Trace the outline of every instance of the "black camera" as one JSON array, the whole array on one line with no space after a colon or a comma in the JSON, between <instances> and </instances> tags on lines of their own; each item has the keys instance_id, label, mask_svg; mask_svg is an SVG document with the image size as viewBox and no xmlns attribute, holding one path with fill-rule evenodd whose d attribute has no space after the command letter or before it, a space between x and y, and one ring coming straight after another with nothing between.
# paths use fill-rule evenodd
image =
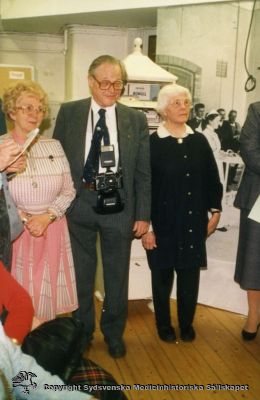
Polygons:
<instances>
[{"instance_id":1,"label":"black camera","mask_svg":"<svg viewBox=\"0 0 260 400\"><path fill-rule=\"evenodd\" d=\"M109 169L104 173L98 174L95 179L95 190L101 192L106 193L122 188L122 175L121 171L115 173Z\"/></svg>"},{"instance_id":2,"label":"black camera","mask_svg":"<svg viewBox=\"0 0 260 400\"><path fill-rule=\"evenodd\" d=\"M99 214L108 214L121 212L125 208L123 203L118 189L122 188L122 175L121 171L115 173L108 169L108 171L102 174L97 175L95 179L95 188L98 192L97 201L97 206L93 209Z\"/></svg>"},{"instance_id":3,"label":"black camera","mask_svg":"<svg viewBox=\"0 0 260 400\"><path fill-rule=\"evenodd\" d=\"M99 214L108 214L121 212L124 208L124 204L121 199L119 191L123 186L122 174L121 167L117 172L113 172L110 168L115 166L115 162L114 147L110 145L108 146L101 146L101 151L100 156L101 162L101 166L106 168L106 172L97 175L94 181L95 189L98 193L97 200L97 206L93 209Z\"/></svg>"}]
</instances>

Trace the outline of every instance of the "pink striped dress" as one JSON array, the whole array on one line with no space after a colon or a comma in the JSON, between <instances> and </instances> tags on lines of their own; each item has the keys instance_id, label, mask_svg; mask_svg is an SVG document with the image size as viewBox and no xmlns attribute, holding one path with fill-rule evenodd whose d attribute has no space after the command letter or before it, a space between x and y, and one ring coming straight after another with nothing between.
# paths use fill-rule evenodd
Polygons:
<instances>
[{"instance_id":1,"label":"pink striped dress","mask_svg":"<svg viewBox=\"0 0 260 400\"><path fill-rule=\"evenodd\" d=\"M49 211L59 217L49 225L44 235L40 237L33 237L26 228L13 244L12 268L11 273L23 287L28 291L32 298L35 310L35 316L42 321L53 319L56 315L73 311L78 307L73 259L65 213L75 196L75 191L71 177L69 165L60 143L56 140L43 137L39 137L38 141L31 146L28 155L26 170L18 175L9 182L10 190L19 210L32 214L41 214Z\"/></svg>"}]
</instances>

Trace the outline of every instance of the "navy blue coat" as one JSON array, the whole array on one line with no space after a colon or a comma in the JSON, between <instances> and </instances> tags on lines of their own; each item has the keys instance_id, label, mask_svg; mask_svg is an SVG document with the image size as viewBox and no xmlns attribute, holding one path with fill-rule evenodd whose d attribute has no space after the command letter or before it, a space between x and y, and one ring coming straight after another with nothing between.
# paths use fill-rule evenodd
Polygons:
<instances>
[{"instance_id":1,"label":"navy blue coat","mask_svg":"<svg viewBox=\"0 0 260 400\"><path fill-rule=\"evenodd\" d=\"M189 134L180 145L177 140L170 136L160 139L157 133L153 133L150 138L152 182L152 207L151 218L154 232L156 236L157 248L147 252L150 268L166 268L173 267L177 269L206 267L206 248L205 243L207 235L208 213L209 209L221 209L222 190L217 167L213 153L205 137L201 133Z\"/></svg>"}]
</instances>

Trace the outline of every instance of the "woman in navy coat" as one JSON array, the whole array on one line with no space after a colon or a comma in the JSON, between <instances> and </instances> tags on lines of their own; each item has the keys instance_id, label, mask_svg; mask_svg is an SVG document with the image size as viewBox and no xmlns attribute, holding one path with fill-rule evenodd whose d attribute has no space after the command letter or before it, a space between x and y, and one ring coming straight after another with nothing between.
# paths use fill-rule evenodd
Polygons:
<instances>
[{"instance_id":1,"label":"woman in navy coat","mask_svg":"<svg viewBox=\"0 0 260 400\"><path fill-rule=\"evenodd\" d=\"M200 272L200 268L207 267L205 239L215 231L220 217L222 193L222 186L220 182L217 166L211 149L206 138L200 133L195 133L186 123L189 115L191 103L191 93L185 88L174 84L165 86L159 91L157 110L164 120L150 138L152 178L152 200L151 229L142 239L143 246L147 251L147 257L152 276L152 288L157 330L160 338L165 341L174 341L176 337L175 331L171 323L170 308L170 298L175 270L177 277L177 308L181 339L185 341L195 340L195 333L192 323L194 318L198 294ZM212 214L208 220L208 213Z\"/></svg>"}]
</instances>

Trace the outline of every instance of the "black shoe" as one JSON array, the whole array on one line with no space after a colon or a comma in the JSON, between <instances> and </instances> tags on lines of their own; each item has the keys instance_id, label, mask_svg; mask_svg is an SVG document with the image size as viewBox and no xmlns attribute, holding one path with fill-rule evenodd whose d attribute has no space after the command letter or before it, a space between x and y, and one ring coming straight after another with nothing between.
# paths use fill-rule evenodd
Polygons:
<instances>
[{"instance_id":1,"label":"black shoe","mask_svg":"<svg viewBox=\"0 0 260 400\"><path fill-rule=\"evenodd\" d=\"M186 342L190 342L194 340L196 336L196 334L194 328L191 326L187 327L189 328L181 329L181 339Z\"/></svg>"},{"instance_id":2,"label":"black shoe","mask_svg":"<svg viewBox=\"0 0 260 400\"><path fill-rule=\"evenodd\" d=\"M248 341L254 340L256 338L258 330L260 326L260 323L259 323L255 332L249 332L243 329L241 333L243 340Z\"/></svg>"},{"instance_id":3,"label":"black shoe","mask_svg":"<svg viewBox=\"0 0 260 400\"><path fill-rule=\"evenodd\" d=\"M105 336L105 342L106 342L108 346L108 350L111 357L116 358L120 358L126 355L126 347L122 339L114 339L106 338Z\"/></svg>"},{"instance_id":4,"label":"black shoe","mask_svg":"<svg viewBox=\"0 0 260 400\"><path fill-rule=\"evenodd\" d=\"M165 341L166 342L172 342L176 340L176 334L174 328L171 326L167 327L158 327L158 334L161 340Z\"/></svg>"}]
</instances>

